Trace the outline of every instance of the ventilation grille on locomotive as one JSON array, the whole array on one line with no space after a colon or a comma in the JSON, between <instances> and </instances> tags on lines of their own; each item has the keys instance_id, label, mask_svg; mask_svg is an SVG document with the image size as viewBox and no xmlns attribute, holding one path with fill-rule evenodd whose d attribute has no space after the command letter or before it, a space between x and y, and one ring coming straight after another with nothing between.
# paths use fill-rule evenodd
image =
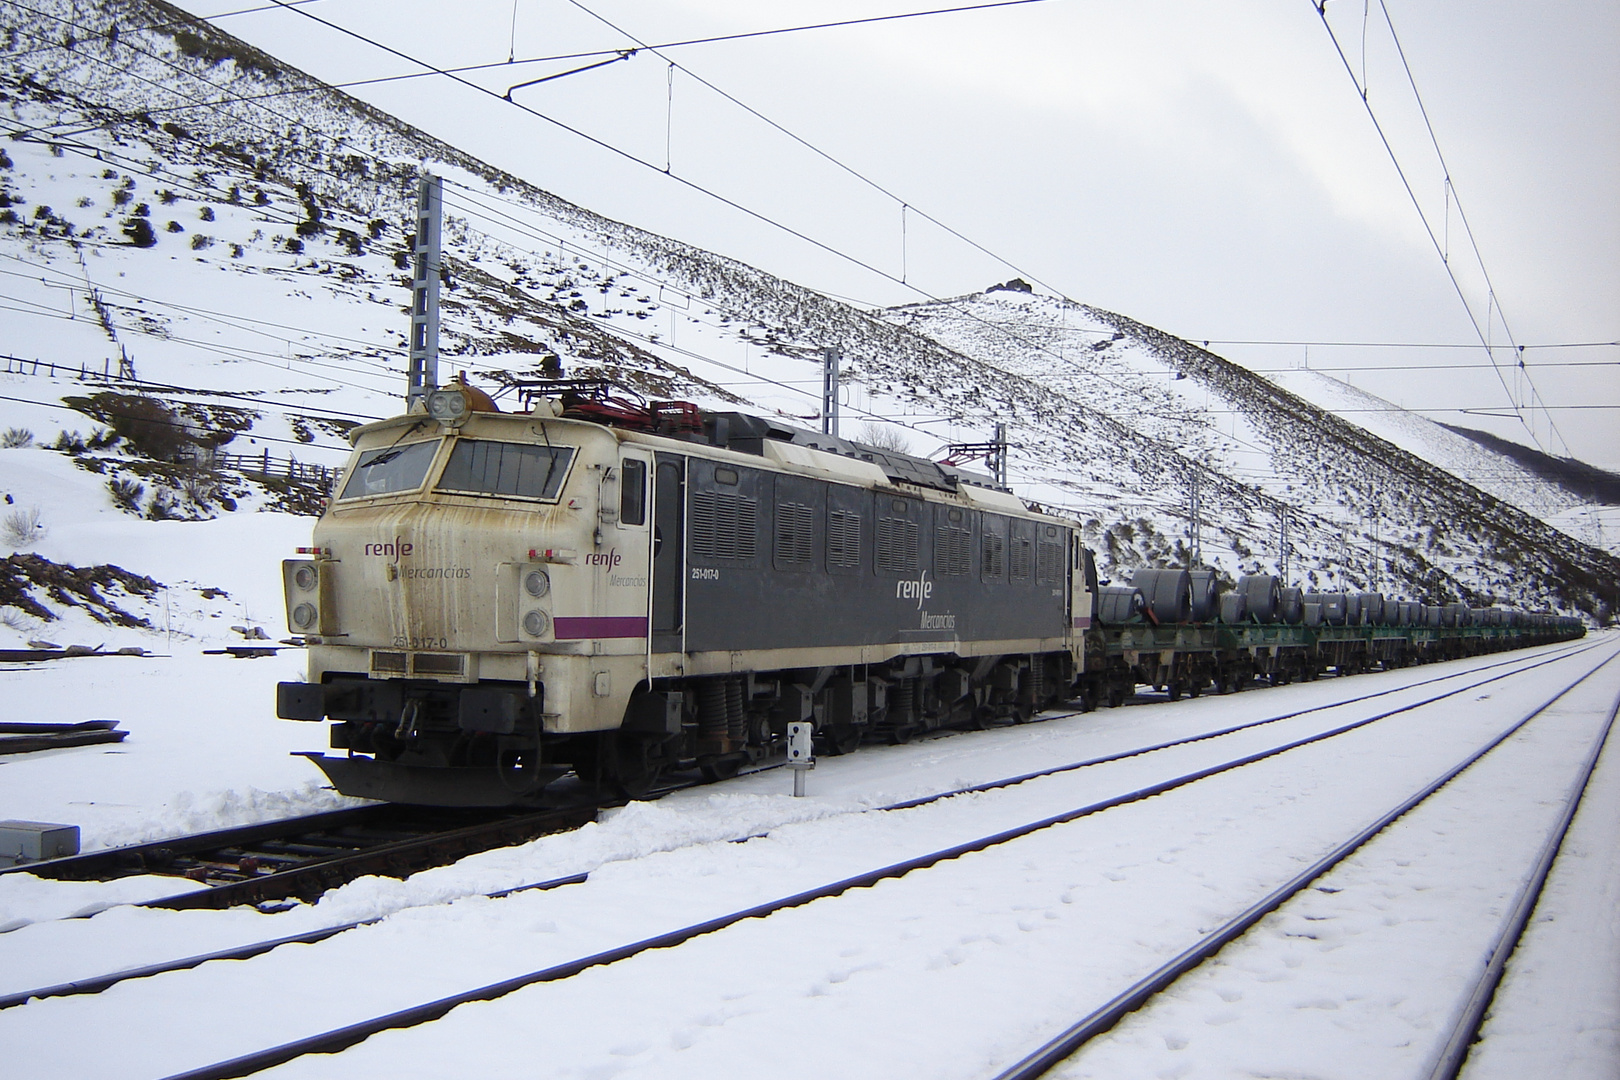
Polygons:
<instances>
[{"instance_id":1,"label":"ventilation grille on locomotive","mask_svg":"<svg viewBox=\"0 0 1620 1080\"><path fill-rule=\"evenodd\" d=\"M707 559L751 559L755 556L756 538L756 500L746 496L715 492L696 492L692 498L690 530L694 554Z\"/></svg>"},{"instance_id":2,"label":"ventilation grille on locomotive","mask_svg":"<svg viewBox=\"0 0 1620 1080\"><path fill-rule=\"evenodd\" d=\"M827 560L829 567L847 568L859 565L861 554L861 520L859 515L850 511L832 510L828 514Z\"/></svg>"},{"instance_id":3,"label":"ventilation grille on locomotive","mask_svg":"<svg viewBox=\"0 0 1620 1080\"><path fill-rule=\"evenodd\" d=\"M877 520L877 536L876 569L881 573L913 574L919 570L919 525L903 519L884 517Z\"/></svg>"},{"instance_id":4,"label":"ventilation grille on locomotive","mask_svg":"<svg viewBox=\"0 0 1620 1080\"><path fill-rule=\"evenodd\" d=\"M937 576L960 576L968 574L971 569L971 532L967 529L941 525L935 531L934 568Z\"/></svg>"},{"instance_id":5,"label":"ventilation grille on locomotive","mask_svg":"<svg viewBox=\"0 0 1620 1080\"><path fill-rule=\"evenodd\" d=\"M1040 583L1060 583L1064 576L1066 551L1063 537L1057 526L1043 526L1037 550L1037 578Z\"/></svg>"},{"instance_id":6,"label":"ventilation grille on locomotive","mask_svg":"<svg viewBox=\"0 0 1620 1080\"><path fill-rule=\"evenodd\" d=\"M781 502L776 506L775 559L778 567L808 570L812 569L814 521L814 508L808 505L792 502Z\"/></svg>"},{"instance_id":7,"label":"ventilation grille on locomotive","mask_svg":"<svg viewBox=\"0 0 1620 1080\"><path fill-rule=\"evenodd\" d=\"M1010 559L1011 581L1028 581L1031 575L1033 556L1033 545L1031 539L1024 536L1015 535L1010 538Z\"/></svg>"},{"instance_id":8,"label":"ventilation grille on locomotive","mask_svg":"<svg viewBox=\"0 0 1620 1080\"><path fill-rule=\"evenodd\" d=\"M997 533L986 531L981 538L981 564L983 577L987 579L1001 579L1006 571L1006 539Z\"/></svg>"}]
</instances>

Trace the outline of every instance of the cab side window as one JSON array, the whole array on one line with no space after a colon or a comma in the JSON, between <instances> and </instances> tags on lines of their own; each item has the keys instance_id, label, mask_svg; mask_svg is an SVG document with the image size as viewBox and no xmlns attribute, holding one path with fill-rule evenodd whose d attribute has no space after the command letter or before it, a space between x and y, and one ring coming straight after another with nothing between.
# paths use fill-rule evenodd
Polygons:
<instances>
[{"instance_id":1,"label":"cab side window","mask_svg":"<svg viewBox=\"0 0 1620 1080\"><path fill-rule=\"evenodd\" d=\"M621 464L620 507L619 522L624 525L644 525L646 518L646 490L647 462L637 459L624 459Z\"/></svg>"}]
</instances>

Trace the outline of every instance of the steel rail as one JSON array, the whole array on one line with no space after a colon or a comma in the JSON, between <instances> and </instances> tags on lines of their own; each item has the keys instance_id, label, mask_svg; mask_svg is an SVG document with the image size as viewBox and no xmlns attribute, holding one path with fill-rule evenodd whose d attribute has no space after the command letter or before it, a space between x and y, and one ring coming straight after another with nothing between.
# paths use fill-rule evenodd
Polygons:
<instances>
[{"instance_id":1,"label":"steel rail","mask_svg":"<svg viewBox=\"0 0 1620 1080\"><path fill-rule=\"evenodd\" d=\"M229 948L170 961L165 961L21 992L0 996L0 1010L15 1007L36 999L99 993L123 981L148 977L173 971L190 969L215 960L247 960L288 944L314 944L350 930L380 922L388 916L378 916L273 939ZM540 891L586 882L589 874L579 873L540 882L518 886L481 894L486 898L498 898L526 891Z\"/></svg>"},{"instance_id":2,"label":"steel rail","mask_svg":"<svg viewBox=\"0 0 1620 1080\"><path fill-rule=\"evenodd\" d=\"M379 921L375 918L189 957L0 996L0 1011L39 998L97 993L120 982L195 967L212 960L242 960L263 954L283 944L311 944L347 930ZM1189 744L1278 721L1444 681L1460 678L1525 660L1520 657L1347 700L1185 738L1064 765L865 810L861 814L909 809L963 794L977 793L1020 784L1028 781L1177 746ZM550 881L523 885L482 894L485 898L497 898L519 892L585 882L588 872ZM1538 661L1533 666L1585 652L1594 645L1579 649L1561 651L1559 656ZM761 833L738 837L735 842L745 842L765 834ZM1476 683L1453 692L1462 692L1480 684Z\"/></svg>"},{"instance_id":3,"label":"steel rail","mask_svg":"<svg viewBox=\"0 0 1620 1080\"><path fill-rule=\"evenodd\" d=\"M1523 661L1519 657L1341 701L1153 745L1094 758L864 810L861 814L910 809L960 795L999 789L1046 777L1178 746L1199 742L1255 727L1474 674ZM172 960L0 996L0 1010L15 1007L33 999L98 993L121 982L195 967L214 960L245 960L261 955L285 944L313 944L342 932L379 921L383 916ZM525 891L544 890L588 880L588 872L541 882L524 884L481 894L485 898L498 898ZM1520 670L1589 651L1595 644L1566 651ZM745 842L766 834L757 833L737 838L735 842ZM1082 713L1061 713L1047 720L1076 716ZM1461 692L1481 684L1476 683L1452 693ZM658 793L662 795L683 788L677 787Z\"/></svg>"},{"instance_id":4,"label":"steel rail","mask_svg":"<svg viewBox=\"0 0 1620 1080\"><path fill-rule=\"evenodd\" d=\"M143 873L161 872L176 860L223 849L241 847L302 834L372 823L398 811L389 805L370 805L245 825L0 868L0 874L25 873L60 880L103 880ZM878 809L899 809L951 795L1007 786L1043 776L1209 738L1330 708L1367 700L1519 662L1523 657L1515 657L1474 668L1340 701L1331 706L1314 707L1117 754L1069 764ZM193 907L173 898L146 906ZM655 793L658 797L691 785L677 784ZM1083 714L1072 711L1045 719L1059 719ZM749 775L772 767L745 770L741 775ZM254 880L270 881L275 875L264 875ZM614 806L617 802L603 802L598 807ZM210 886L214 892L228 886ZM1577 646L1570 654L1585 650Z\"/></svg>"},{"instance_id":5,"label":"steel rail","mask_svg":"<svg viewBox=\"0 0 1620 1080\"><path fill-rule=\"evenodd\" d=\"M1429 1067L1422 1075L1431 1080L1456 1080L1483 1023L1484 1015L1500 983L1507 961L1516 950L1543 891L1548 877L1590 783L1591 777L1613 731L1616 718L1620 713L1620 697L1617 698L1603 729L1566 797L1565 806L1542 848L1530 875L1522 885L1512 906L1484 958L1484 962L1454 1018L1447 1038L1430 1060Z\"/></svg>"},{"instance_id":6,"label":"steel rail","mask_svg":"<svg viewBox=\"0 0 1620 1080\"><path fill-rule=\"evenodd\" d=\"M1418 702L1360 719L1277 746L1107 798L1062 813L721 916L573 960L317 1034L169 1076L165 1080L227 1080L250 1075L309 1054L338 1052L385 1030L411 1027L439 1019L462 1004L497 999L531 985L562 980L594 967L616 963L650 950L672 947L745 921L832 897L1013 841L1049 828L1152 797L1314 743L1324 741L1489 683L1506 679L1570 656L1566 653ZM1358 836L1356 847L1409 807L1405 803L1399 811ZM1246 926L1282 902L1283 896L1256 913ZM1613 654L1574 683L1571 688L1617 657ZM1448 779L1488 751L1488 747L1441 780ZM1568 692L1566 688L1540 708L1537 713ZM1498 737L1496 743L1512 734L1511 730Z\"/></svg>"},{"instance_id":7,"label":"steel rail","mask_svg":"<svg viewBox=\"0 0 1620 1080\"><path fill-rule=\"evenodd\" d=\"M1270 893L1090 1013L1014 1065L995 1075L994 1080L1035 1080L1073 1054L1090 1039L1114 1027L1119 1020L1201 964L1372 839L1384 829L1431 796L1574 689L1620 657L1617 652L1562 689L1448 771Z\"/></svg>"},{"instance_id":8,"label":"steel rail","mask_svg":"<svg viewBox=\"0 0 1620 1080\"><path fill-rule=\"evenodd\" d=\"M1312 707L1133 749L1033 771L1015 776L874 808L874 810L896 810L907 809L963 794L970 794L1013 786L1032 780L1221 737L1238 732L1399 693L1525 661L1526 657L1515 657L1490 664L1337 701L1331 704ZM1520 671L1527 670L1600 647L1601 643L1588 643L1581 647L1563 650L1554 656L1526 664ZM1421 705L1440 699L1434 697Z\"/></svg>"}]
</instances>

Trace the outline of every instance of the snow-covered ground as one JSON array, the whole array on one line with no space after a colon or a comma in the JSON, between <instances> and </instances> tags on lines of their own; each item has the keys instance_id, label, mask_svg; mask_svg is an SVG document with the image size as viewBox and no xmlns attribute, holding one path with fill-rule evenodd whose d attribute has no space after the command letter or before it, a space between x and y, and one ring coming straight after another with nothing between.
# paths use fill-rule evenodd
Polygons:
<instances>
[{"instance_id":1,"label":"snow-covered ground","mask_svg":"<svg viewBox=\"0 0 1620 1080\"><path fill-rule=\"evenodd\" d=\"M814 428L820 344L846 344L845 435L872 419L928 456L1011 421L1017 491L1079 515L1112 566L1154 565L1182 535L1184 490L1161 450L1170 444L1230 477L1206 502L1206 554L1229 571L1275 555L1271 497L1296 506L1295 569L1349 582L1380 554L1359 537L1382 474L1307 490L1322 466L1283 452L1263 423L1091 309L1012 290L899 312L863 312L739 265L488 178L478 165L321 97L268 128L228 63L101 58L99 34L52 56L45 83L85 97L65 103L18 90L3 106L19 130L80 118L70 146L8 141L0 171L14 217L0 231L7 336L0 364L0 433L34 445L0 447L0 526L23 522L0 551L151 576L155 592L105 586L103 596L145 625L120 625L63 599L49 621L4 608L0 648L39 640L155 653L0 666L4 718L27 721L120 720L126 742L0 758L0 817L78 824L87 850L346 805L295 752L323 746L322 727L274 720L274 682L301 676L299 653L243 661L203 652L284 630L278 564L308 539L311 519L272 511L266 492L229 476L237 506L185 506L208 521L148 520L155 481L135 515L116 507L105 467L144 477L126 446L97 457L41 447L99 425L63 397L151 391L172 405L247 423L225 450L337 465L345 454L340 422L394 413L403 381L402 223L420 160L448 179L445 373L466 365L478 382L535 374L542 356L591 357L658 395L779 414ZM1571 670L1620 646L1609 636L1573 647L1171 705L1150 704L823 760L801 800L781 770L630 807L590 826L399 880L365 879L282 913L153 911L130 904L194 885L145 877L100 885L0 874L0 994L363 919L381 920L327 941L0 1012L0 1076L157 1076L591 952L1089 801L1333 722L1442 693L1447 675L1479 679L1568 653L1522 681L1505 680L1341 738L1022 842L517 995L282 1070L288 1075L987 1075L1039 1042L1077 1009L1379 811ZM1429 907L1389 915L1398 934L1490 907L1500 885L1459 897L1435 887L1444 857L1496 869L1540 819L1593 714L1579 709L1492 755L1512 783L1460 782L1437 824L1396 829L1348 867L1343 893L1313 893L1228 950L1253 962L1221 971L1213 1005L1195 978L1096 1048L1110 1075L1204 1075L1239 1066L1243 1031L1271 1034L1304 1015L1263 1065L1295 1075L1394 1076L1422 1050L1388 1046L1389 1023L1419 1035L1444 1019L1431 985L1383 1012L1373 996L1315 1008L1377 965L1388 911L1387 880ZM1491 1076L1616 1074L1617 771L1612 750L1551 887L1478 1056ZM1455 436L1357 412L1382 438L1494 491L1582 539L1603 509L1572 504ZM1400 526L1457 582L1506 595L1523 585L1521 555L1435 541L1453 503L1419 505ZM900 813L873 807L1378 693L1387 695L1173 749ZM220 108L161 112L179 132L136 118L202 78ZM584 871L588 884L491 901L480 894ZM157 226L152 248L125 244L136 216ZM984 320L1002 319L1032 347L1014 348ZM145 382L108 383L123 356ZM1367 404L1330 386L1330 409ZM1418 953L1457 943L1418 932ZM75 20L110 14L52 2ZM899 328L928 323L944 346ZM1579 986L1579 1011L1553 996ZM151 37L125 24L124 47Z\"/></svg>"},{"instance_id":2,"label":"snow-covered ground","mask_svg":"<svg viewBox=\"0 0 1620 1080\"><path fill-rule=\"evenodd\" d=\"M1620 646L1608 636L1569 646L1173 705L1149 704L827 759L810 775L810 798L793 800L789 775L776 770L634 806L581 830L482 855L399 882L367 878L282 914L112 908L90 919L62 921L60 915L130 897L0 875L0 907L34 923L0 936L0 994L363 918L386 918L319 944L122 984L99 996L46 1000L0 1014L19 1076L160 1076L546 966L1085 804L1098 798L1472 684L1476 688L1280 757L924 871L473 1007L421 1028L377 1036L340 1056L291 1062L283 1075L753 1075L986 1076L1034 1047L1088 1002L1162 959L1386 809ZM117 758L94 746L54 754L101 759L152 779L145 800L129 795L131 818L159 821L172 812L177 778L227 774L272 796L306 790L288 773L284 747L316 729L273 720L262 705L255 723L275 736L216 738L149 744L134 735ZM1532 728L1498 752L1531 804L1562 792L1566 754L1591 741L1593 707ZM905 811L868 813L873 806L1322 706L1347 697L1365 700L1122 761ZM198 680L178 697L228 701L270 682L277 661L206 658L145 674L155 700L165 672ZM1498 803L1477 864L1506 863L1505 835L1533 835L1537 813L1514 813L1497 784L1480 782L1445 829L1460 829L1475 808ZM1364 903L1313 892L1311 903L1336 902L1337 927L1377 928L1384 913L1378 870L1340 870L1371 884ZM1420 861L1401 873L1400 887L1421 896L1442 872L1421 861L1452 846L1405 822L1398 831ZM1296 1049L1377 1039L1378 1009L1364 1005L1329 1019L1333 1039L1294 1038ZM1386 1076L1422 1050L1393 1051L1381 1048L1320 1075ZM1283 1024L1295 1014L1256 990L1222 1007L1249 1024ZM489 901L475 894L584 870L587 884ZM1172 1075L1214 1075L1220 1054L1163 1050ZM1254 935L1298 949L1286 909ZM60 667L38 669L33 691L53 696L74 676ZM13 790L51 810L54 782L43 775ZM1432 1002L1403 1011L1401 1023L1423 1031L1441 1021ZM1611 663L1592 694L1612 707L1620 676ZM102 1036L94 1045L66 1035L93 1026ZM45 817L27 805L9 804L1 813Z\"/></svg>"},{"instance_id":3,"label":"snow-covered ground","mask_svg":"<svg viewBox=\"0 0 1620 1080\"><path fill-rule=\"evenodd\" d=\"M1206 964L1053 1072L1064 1080L1132 1075L1425 1077L1454 1023L1461 988L1484 967L1481 958L1565 804L1565 792L1620 702L1620 671L1577 687L1533 723ZM1612 1075L1620 1061L1614 960L1595 965L1582 951L1613 940L1615 908L1609 907L1607 920L1587 918L1590 939L1563 933L1561 942L1535 941L1530 969L1575 982L1558 988L1559 1005L1525 988L1498 1004L1499 1026L1514 1034L1515 1043L1488 1030L1480 1056L1506 1059L1514 1066L1495 1075L1536 1076ZM1602 830L1619 786L1612 765L1620 756L1610 752L1611 768L1594 783L1583 826ZM1592 859L1573 844L1562 868L1567 878L1590 873ZM1540 925L1556 922L1572 900L1568 893L1545 900ZM1583 892L1575 911L1605 896L1600 875ZM1576 988L1587 980L1595 993L1584 999Z\"/></svg>"}]
</instances>

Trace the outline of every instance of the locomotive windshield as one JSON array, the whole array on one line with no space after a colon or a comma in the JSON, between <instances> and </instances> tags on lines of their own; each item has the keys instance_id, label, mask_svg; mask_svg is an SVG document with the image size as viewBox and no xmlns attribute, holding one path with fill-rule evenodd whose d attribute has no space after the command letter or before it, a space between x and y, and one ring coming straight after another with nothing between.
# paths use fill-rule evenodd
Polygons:
<instances>
[{"instance_id":1,"label":"locomotive windshield","mask_svg":"<svg viewBox=\"0 0 1620 1080\"><path fill-rule=\"evenodd\" d=\"M437 440L367 450L362 452L340 495L339 500L383 495L414 490L422 484L439 444Z\"/></svg>"},{"instance_id":2,"label":"locomotive windshield","mask_svg":"<svg viewBox=\"0 0 1620 1080\"><path fill-rule=\"evenodd\" d=\"M526 444L462 439L456 442L436 489L443 491L555 500L566 477L574 452L573 447Z\"/></svg>"}]
</instances>

